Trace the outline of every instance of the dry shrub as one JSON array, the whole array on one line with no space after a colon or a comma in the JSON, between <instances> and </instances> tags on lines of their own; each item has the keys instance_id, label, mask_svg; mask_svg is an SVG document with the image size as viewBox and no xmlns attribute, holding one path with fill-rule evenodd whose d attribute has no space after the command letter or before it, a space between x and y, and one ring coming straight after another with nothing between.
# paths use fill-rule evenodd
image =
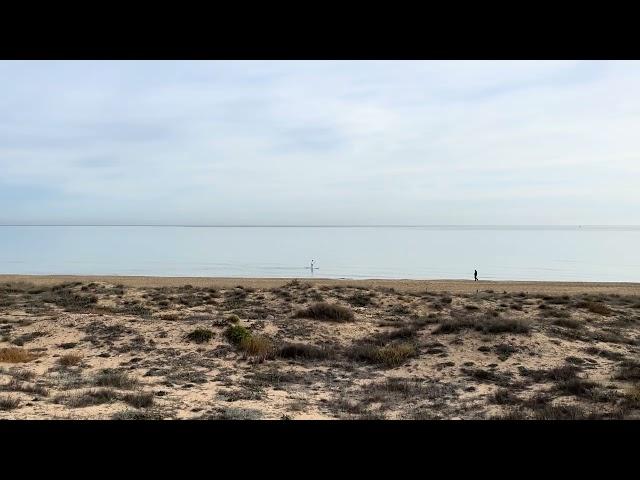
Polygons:
<instances>
[{"instance_id":1,"label":"dry shrub","mask_svg":"<svg viewBox=\"0 0 640 480\"><path fill-rule=\"evenodd\" d=\"M118 394L114 390L105 388L94 389L71 395L65 395L59 396L54 399L54 403L62 403L73 408L79 408L107 403L117 400Z\"/></svg>"},{"instance_id":2,"label":"dry shrub","mask_svg":"<svg viewBox=\"0 0 640 480\"><path fill-rule=\"evenodd\" d=\"M327 359L331 354L329 349L301 343L289 343L291 344L286 344L280 347L276 355L281 358L294 359L302 358L303 359Z\"/></svg>"},{"instance_id":3,"label":"dry shrub","mask_svg":"<svg viewBox=\"0 0 640 480\"><path fill-rule=\"evenodd\" d=\"M14 397L10 396L4 396L0 397L0 411L5 411L14 409L18 407L20 403L20 400Z\"/></svg>"},{"instance_id":4,"label":"dry shrub","mask_svg":"<svg viewBox=\"0 0 640 480\"><path fill-rule=\"evenodd\" d=\"M240 342L240 348L246 355L262 359L266 359L272 354L274 349L273 344L268 337L260 335L252 335L242 339Z\"/></svg>"},{"instance_id":5,"label":"dry shrub","mask_svg":"<svg viewBox=\"0 0 640 480\"><path fill-rule=\"evenodd\" d=\"M567 318L558 318L551 322L555 325L560 326L565 328L574 329L580 328L581 325L579 321L575 319Z\"/></svg>"},{"instance_id":6,"label":"dry shrub","mask_svg":"<svg viewBox=\"0 0 640 480\"><path fill-rule=\"evenodd\" d=\"M624 360L620 365L616 374L614 378L619 380L636 381L640 381L640 362L633 360Z\"/></svg>"},{"instance_id":7,"label":"dry shrub","mask_svg":"<svg viewBox=\"0 0 640 480\"><path fill-rule=\"evenodd\" d=\"M395 367L401 365L408 358L415 355L416 351L415 346L409 343L399 343L387 345L382 347L378 345L367 343L352 346L347 353L350 358L371 363L383 364L389 367Z\"/></svg>"},{"instance_id":8,"label":"dry shrub","mask_svg":"<svg viewBox=\"0 0 640 480\"><path fill-rule=\"evenodd\" d=\"M599 302L582 302L577 305L581 308L585 308L590 312L602 315L609 315L613 312L604 304Z\"/></svg>"},{"instance_id":9,"label":"dry shrub","mask_svg":"<svg viewBox=\"0 0 640 480\"><path fill-rule=\"evenodd\" d=\"M98 373L94 379L95 386L120 388L125 389L132 388L138 385L139 383L136 379L129 377L125 372L120 372L109 369L105 369Z\"/></svg>"},{"instance_id":10,"label":"dry shrub","mask_svg":"<svg viewBox=\"0 0 640 480\"><path fill-rule=\"evenodd\" d=\"M154 396L152 392L138 392L134 393L126 394L121 399L126 402L126 403L136 408L147 408L152 406L154 400Z\"/></svg>"},{"instance_id":11,"label":"dry shrub","mask_svg":"<svg viewBox=\"0 0 640 480\"><path fill-rule=\"evenodd\" d=\"M40 395L43 396L48 396L48 392L46 388L41 385L34 384L22 382L15 378L14 378L7 384L1 385L0 388L1 390L6 391L20 392Z\"/></svg>"},{"instance_id":12,"label":"dry shrub","mask_svg":"<svg viewBox=\"0 0 640 480\"><path fill-rule=\"evenodd\" d=\"M0 349L0 362L11 363L25 363L30 361L38 357L38 355L21 348L15 348L11 347L9 348L4 348Z\"/></svg>"},{"instance_id":13,"label":"dry shrub","mask_svg":"<svg viewBox=\"0 0 640 480\"><path fill-rule=\"evenodd\" d=\"M81 355L77 354L65 354L58 359L58 364L64 367L76 366L77 365L81 362L83 357Z\"/></svg>"},{"instance_id":14,"label":"dry shrub","mask_svg":"<svg viewBox=\"0 0 640 480\"><path fill-rule=\"evenodd\" d=\"M214 334L211 330L206 329L198 328L186 335L186 339L193 342L198 343L204 343L208 342L213 338Z\"/></svg>"},{"instance_id":15,"label":"dry shrub","mask_svg":"<svg viewBox=\"0 0 640 480\"><path fill-rule=\"evenodd\" d=\"M530 330L530 322L520 319L511 319L499 317L487 316L480 318L472 317L465 315L443 320L440 324L432 333L437 334L456 333L466 329L472 329L486 333L528 333Z\"/></svg>"},{"instance_id":16,"label":"dry shrub","mask_svg":"<svg viewBox=\"0 0 640 480\"><path fill-rule=\"evenodd\" d=\"M306 309L300 311L295 314L295 318L308 318L320 320L326 320L340 322L354 321L354 315L352 311L346 307L335 304L331 304L323 302L315 303Z\"/></svg>"}]
</instances>

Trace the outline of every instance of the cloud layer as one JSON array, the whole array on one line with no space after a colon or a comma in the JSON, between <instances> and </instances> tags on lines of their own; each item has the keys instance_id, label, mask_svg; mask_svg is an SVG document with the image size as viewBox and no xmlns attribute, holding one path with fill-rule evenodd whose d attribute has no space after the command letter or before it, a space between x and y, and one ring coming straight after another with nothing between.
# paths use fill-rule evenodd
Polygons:
<instances>
[{"instance_id":1,"label":"cloud layer","mask_svg":"<svg viewBox=\"0 0 640 480\"><path fill-rule=\"evenodd\" d=\"M0 62L0 223L307 224L637 224L640 207L640 62L459 62L342 61L228 62L17 62Z\"/></svg>"}]
</instances>

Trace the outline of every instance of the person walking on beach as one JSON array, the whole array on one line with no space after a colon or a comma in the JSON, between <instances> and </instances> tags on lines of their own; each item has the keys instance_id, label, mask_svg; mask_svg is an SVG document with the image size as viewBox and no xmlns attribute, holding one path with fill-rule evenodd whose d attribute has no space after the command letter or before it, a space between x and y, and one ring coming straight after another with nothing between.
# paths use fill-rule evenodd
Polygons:
<instances>
[{"instance_id":1,"label":"person walking on beach","mask_svg":"<svg viewBox=\"0 0 640 480\"><path fill-rule=\"evenodd\" d=\"M478 276L478 274L477 270L474 270L474 281L478 281L477 274Z\"/></svg>"}]
</instances>

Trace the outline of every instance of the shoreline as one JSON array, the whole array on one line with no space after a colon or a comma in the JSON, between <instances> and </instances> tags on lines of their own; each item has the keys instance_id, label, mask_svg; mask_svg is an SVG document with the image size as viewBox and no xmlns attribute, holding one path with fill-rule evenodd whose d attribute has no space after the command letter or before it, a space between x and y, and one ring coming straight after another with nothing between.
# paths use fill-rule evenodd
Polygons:
<instances>
[{"instance_id":1,"label":"shoreline","mask_svg":"<svg viewBox=\"0 0 640 480\"><path fill-rule=\"evenodd\" d=\"M559 295L564 294L595 293L629 295L640 295L640 283L626 282L574 282L552 281L501 281L481 280L476 283L472 280L428 279L423 280L407 279L338 279L295 277L281 278L231 277L182 277L87 275L32 275L0 274L0 283L15 282L26 282L46 286L69 282L101 282L136 287L166 287L188 285L199 287L228 288L238 286L257 288L269 288L280 287L294 280L320 286L353 286L367 288L393 288L399 291L413 292L424 291L460 293L476 293L476 291L492 290L500 292L521 292Z\"/></svg>"}]
</instances>

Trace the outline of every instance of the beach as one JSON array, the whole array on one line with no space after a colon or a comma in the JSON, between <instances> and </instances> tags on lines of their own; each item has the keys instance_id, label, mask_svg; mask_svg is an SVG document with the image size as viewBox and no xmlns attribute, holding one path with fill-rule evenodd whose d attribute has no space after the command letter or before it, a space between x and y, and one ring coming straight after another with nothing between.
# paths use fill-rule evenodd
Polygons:
<instances>
[{"instance_id":1,"label":"beach","mask_svg":"<svg viewBox=\"0 0 640 480\"><path fill-rule=\"evenodd\" d=\"M0 275L0 419L586 419L635 419L640 411L640 283L519 282L450 280L373 280L109 276L54 276Z\"/></svg>"},{"instance_id":2,"label":"beach","mask_svg":"<svg viewBox=\"0 0 640 480\"><path fill-rule=\"evenodd\" d=\"M378 279L357 280L349 279L297 278L249 278L227 277L175 277L141 276L57 275L12 275L0 274L0 282L30 282L36 285L49 286L64 282L104 282L135 287L175 287L187 285L203 288L231 288L239 285L252 288L276 288L295 280L301 281L317 286L338 286L351 285L364 288L393 288L401 291L414 293L426 291L460 293L473 293L477 290L492 289L499 292L505 291L512 293L524 292L554 295L594 293L628 295L640 295L640 283L622 282L567 282L545 281L496 281L450 280L444 279L424 280L402 279L404 280Z\"/></svg>"}]
</instances>

